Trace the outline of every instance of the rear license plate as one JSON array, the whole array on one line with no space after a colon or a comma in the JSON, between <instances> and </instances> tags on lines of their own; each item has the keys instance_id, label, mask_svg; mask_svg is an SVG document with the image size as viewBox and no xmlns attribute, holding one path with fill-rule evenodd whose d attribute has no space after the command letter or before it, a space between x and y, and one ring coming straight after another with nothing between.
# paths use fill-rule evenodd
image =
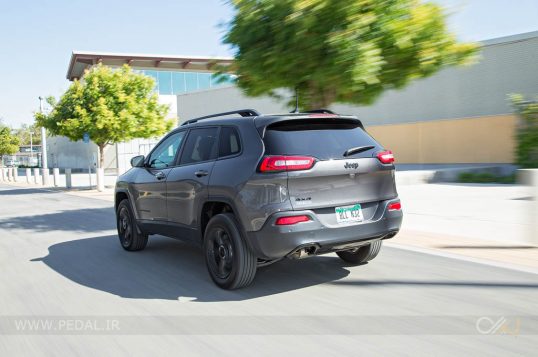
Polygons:
<instances>
[{"instance_id":1,"label":"rear license plate","mask_svg":"<svg viewBox=\"0 0 538 357\"><path fill-rule=\"evenodd\" d=\"M363 215L360 203L355 205L336 207L335 210L336 218L338 223L346 223L359 222L363 221Z\"/></svg>"}]
</instances>

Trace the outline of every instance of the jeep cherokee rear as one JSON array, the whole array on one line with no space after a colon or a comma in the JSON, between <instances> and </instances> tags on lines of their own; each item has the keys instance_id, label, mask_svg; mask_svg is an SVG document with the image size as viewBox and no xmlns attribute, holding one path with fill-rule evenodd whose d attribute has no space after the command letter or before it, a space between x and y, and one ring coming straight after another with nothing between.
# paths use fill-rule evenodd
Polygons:
<instances>
[{"instance_id":1,"label":"jeep cherokee rear","mask_svg":"<svg viewBox=\"0 0 538 357\"><path fill-rule=\"evenodd\" d=\"M209 273L214 282L221 287L229 289L239 288L250 284L254 278L257 267L273 263L283 258L299 258L332 252L348 263L360 264L375 258L381 247L382 240L393 237L401 227L402 213L394 181L394 157L370 136L356 117L337 115L327 111L279 115L261 115L251 109L222 114L238 114L242 117L216 119L221 114L190 120L166 136L146 158L140 157L132 159L133 168L119 178L116 187L116 209L120 241L126 250L139 250L145 248L148 234L159 234L193 241L202 245Z\"/></svg>"}]
</instances>

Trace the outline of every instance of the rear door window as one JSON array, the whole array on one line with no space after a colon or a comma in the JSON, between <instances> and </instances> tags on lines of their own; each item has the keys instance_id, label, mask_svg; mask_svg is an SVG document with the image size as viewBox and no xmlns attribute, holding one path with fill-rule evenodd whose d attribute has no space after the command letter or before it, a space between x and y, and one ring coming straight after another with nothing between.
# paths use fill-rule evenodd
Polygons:
<instances>
[{"instance_id":1,"label":"rear door window","mask_svg":"<svg viewBox=\"0 0 538 357\"><path fill-rule=\"evenodd\" d=\"M187 138L183 152L181 156L180 165L197 163L216 159L217 155L217 142L218 128L200 128L191 130Z\"/></svg>"},{"instance_id":2,"label":"rear door window","mask_svg":"<svg viewBox=\"0 0 538 357\"><path fill-rule=\"evenodd\" d=\"M316 157L321 160L334 159L343 159L346 151L352 148L367 146L373 146L373 148L350 156L347 158L357 158L372 157L373 153L382 149L381 145L374 140L371 136L362 129L358 122L345 119L331 119L327 120L321 119L306 120L291 120L278 122L267 127L264 138L264 142L266 149L266 154L271 155L304 155Z\"/></svg>"}]
</instances>

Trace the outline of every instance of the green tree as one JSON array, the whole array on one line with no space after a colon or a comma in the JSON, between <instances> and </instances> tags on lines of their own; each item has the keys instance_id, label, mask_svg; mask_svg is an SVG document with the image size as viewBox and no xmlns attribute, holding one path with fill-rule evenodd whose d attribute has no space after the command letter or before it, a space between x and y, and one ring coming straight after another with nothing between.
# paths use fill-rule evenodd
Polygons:
<instances>
[{"instance_id":1,"label":"green tree","mask_svg":"<svg viewBox=\"0 0 538 357\"><path fill-rule=\"evenodd\" d=\"M20 128L13 130L13 134L19 138L21 145L30 145L31 142L34 145L41 145L41 133L40 129L34 124L30 125L26 124L22 124Z\"/></svg>"},{"instance_id":2,"label":"green tree","mask_svg":"<svg viewBox=\"0 0 538 357\"><path fill-rule=\"evenodd\" d=\"M19 140L17 136L12 135L10 128L5 126L0 122L0 167L4 166L3 165L3 159L5 155L12 155L18 152L19 148Z\"/></svg>"},{"instance_id":3,"label":"green tree","mask_svg":"<svg viewBox=\"0 0 538 357\"><path fill-rule=\"evenodd\" d=\"M35 113L37 126L44 126L50 134L66 136L73 141L82 140L84 133L88 133L92 141L99 147L100 157L100 168L104 163L104 148L108 145L137 138L148 138L160 136L169 130L174 125L174 121L165 119L169 107L158 103L157 95L153 90L155 84L153 78L132 71L130 67L126 65L116 70L106 66L98 65L87 71L80 81L74 81L57 103L53 97L46 98L52 110L49 114Z\"/></svg>"},{"instance_id":4,"label":"green tree","mask_svg":"<svg viewBox=\"0 0 538 357\"><path fill-rule=\"evenodd\" d=\"M335 102L358 104L371 104L384 90L403 87L414 79L426 77L447 66L471 62L477 50L477 45L469 43L458 43L453 35L447 32L445 21L446 15L441 7L433 3L416 0L230 0L236 12L223 41L235 50L235 62L233 68L238 76L238 85L249 96L275 95L275 89L286 88L298 91L302 107L309 109L324 108Z\"/></svg>"},{"instance_id":5,"label":"green tree","mask_svg":"<svg viewBox=\"0 0 538 357\"><path fill-rule=\"evenodd\" d=\"M538 168L538 95L535 101L527 101L523 95L517 94L512 94L509 97L513 107L516 112L521 119L516 134L517 143L516 150L516 163L525 168Z\"/></svg>"}]
</instances>

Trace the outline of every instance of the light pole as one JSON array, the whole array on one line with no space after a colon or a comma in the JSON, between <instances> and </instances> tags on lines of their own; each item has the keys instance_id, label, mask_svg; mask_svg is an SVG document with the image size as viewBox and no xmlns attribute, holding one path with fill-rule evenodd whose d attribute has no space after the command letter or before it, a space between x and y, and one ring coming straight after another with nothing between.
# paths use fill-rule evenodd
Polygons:
<instances>
[{"instance_id":1,"label":"light pole","mask_svg":"<svg viewBox=\"0 0 538 357\"><path fill-rule=\"evenodd\" d=\"M47 157L46 136L46 132L44 127L41 127L41 134L42 158L41 163L42 161L42 177L43 185L48 185L49 174L47 162ZM40 106L40 113L44 113L43 101L44 99L43 97L39 96Z\"/></svg>"},{"instance_id":2,"label":"light pole","mask_svg":"<svg viewBox=\"0 0 538 357\"><path fill-rule=\"evenodd\" d=\"M29 131L30 139L30 158L33 159L33 134L31 130Z\"/></svg>"},{"instance_id":3,"label":"light pole","mask_svg":"<svg viewBox=\"0 0 538 357\"><path fill-rule=\"evenodd\" d=\"M46 132L44 127L41 127L41 133L42 139L41 137L42 155L42 169L48 169L47 161L47 157L46 136ZM43 113L44 111L43 102L44 98L40 96L39 95L40 107L40 113L44 114Z\"/></svg>"}]
</instances>

